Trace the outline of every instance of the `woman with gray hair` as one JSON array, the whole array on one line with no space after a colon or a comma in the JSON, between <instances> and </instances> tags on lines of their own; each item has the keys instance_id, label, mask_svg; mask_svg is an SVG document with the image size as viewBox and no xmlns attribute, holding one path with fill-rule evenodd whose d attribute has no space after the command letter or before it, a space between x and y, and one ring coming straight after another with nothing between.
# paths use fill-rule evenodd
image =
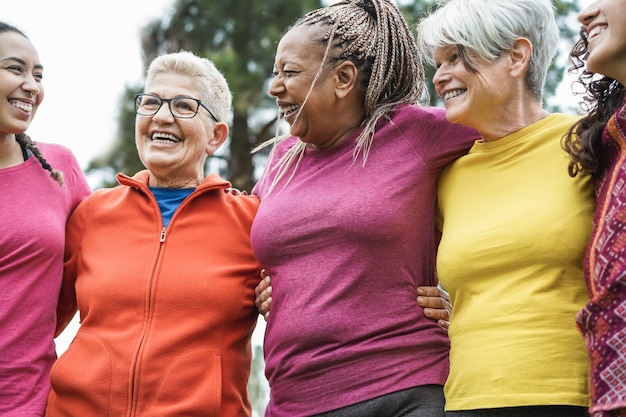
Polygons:
<instances>
[{"instance_id":1,"label":"woman with gray hair","mask_svg":"<svg viewBox=\"0 0 626 417\"><path fill-rule=\"evenodd\" d=\"M68 350L60 357L51 372L52 391L47 404L46 416L218 416L227 417L252 415L247 385L251 364L251 337L258 314L254 304L254 290L260 271L250 246L250 229L258 204L258 198L235 192L227 182L214 173L204 177L205 160L227 139L231 96L226 80L210 61L187 51L159 56L150 65L144 92L136 95L134 103L136 114L135 142L140 158L147 169L130 176L118 174L119 187L97 191L74 211L68 222L64 278L59 308L57 331L63 330L78 308L82 324Z\"/></svg>"},{"instance_id":2,"label":"woman with gray hair","mask_svg":"<svg viewBox=\"0 0 626 417\"><path fill-rule=\"evenodd\" d=\"M450 293L453 311L449 326L451 370L445 386L446 415L458 417L531 416L585 416L588 403L588 365L583 340L575 327L574 316L588 300L583 277L582 264L594 207L592 185L588 177L572 178L568 175L568 156L561 147L561 138L576 119L566 114L551 114L542 107L542 93L548 67L556 52L558 32L551 3L546 0L451 0L420 22L418 29L419 43L423 56L430 58L437 68L433 80L438 94L444 99L448 121L475 128L483 135L468 152L445 169L439 180L437 221L442 233L437 259L437 270L441 283Z\"/></svg>"}]
</instances>

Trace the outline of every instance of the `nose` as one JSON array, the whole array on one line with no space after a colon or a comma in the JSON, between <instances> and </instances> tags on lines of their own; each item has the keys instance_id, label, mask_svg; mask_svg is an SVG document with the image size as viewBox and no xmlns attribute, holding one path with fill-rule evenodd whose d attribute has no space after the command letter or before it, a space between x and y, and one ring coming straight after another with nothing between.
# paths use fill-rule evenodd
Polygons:
<instances>
[{"instance_id":1,"label":"nose","mask_svg":"<svg viewBox=\"0 0 626 417\"><path fill-rule=\"evenodd\" d=\"M443 65L436 69L437 70L433 76L433 83L436 86L444 84L450 79L450 74L444 69Z\"/></svg>"},{"instance_id":2,"label":"nose","mask_svg":"<svg viewBox=\"0 0 626 417\"><path fill-rule=\"evenodd\" d=\"M433 76L433 83L438 94L440 94L440 89L450 80L450 76L448 72L444 70L444 69L443 65L438 68Z\"/></svg>"},{"instance_id":3,"label":"nose","mask_svg":"<svg viewBox=\"0 0 626 417\"><path fill-rule=\"evenodd\" d=\"M170 102L163 101L160 107L157 111L152 117L157 120L164 119L169 121L170 119L174 119L174 117L170 109Z\"/></svg>"},{"instance_id":4,"label":"nose","mask_svg":"<svg viewBox=\"0 0 626 417\"><path fill-rule=\"evenodd\" d=\"M282 93L284 92L284 84L281 75L277 75L270 81L268 90L269 94L275 97L277 97Z\"/></svg>"},{"instance_id":5,"label":"nose","mask_svg":"<svg viewBox=\"0 0 626 417\"><path fill-rule=\"evenodd\" d=\"M25 91L30 93L31 97L35 98L40 92L41 90L39 82L31 75L28 75L26 79L22 85L22 89Z\"/></svg>"},{"instance_id":6,"label":"nose","mask_svg":"<svg viewBox=\"0 0 626 417\"><path fill-rule=\"evenodd\" d=\"M598 15L599 11L597 5L598 1L595 1L582 10L581 11L578 16L579 22L585 27L589 25L594 18Z\"/></svg>"}]
</instances>

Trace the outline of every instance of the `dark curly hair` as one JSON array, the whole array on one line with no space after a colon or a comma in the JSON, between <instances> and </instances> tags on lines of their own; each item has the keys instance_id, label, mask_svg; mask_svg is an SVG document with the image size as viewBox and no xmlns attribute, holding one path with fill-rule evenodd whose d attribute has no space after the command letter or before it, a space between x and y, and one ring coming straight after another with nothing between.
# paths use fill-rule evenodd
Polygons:
<instances>
[{"instance_id":1,"label":"dark curly hair","mask_svg":"<svg viewBox=\"0 0 626 417\"><path fill-rule=\"evenodd\" d=\"M572 126L563 138L563 147L570 156L568 171L570 176L590 174L595 176L599 175L600 163L598 158L602 133L608 121L623 101L625 96L625 90L623 85L613 78L594 73L587 68L585 64L589 55L588 46L588 35L585 28L580 29L580 38L570 52L570 61L572 65L569 70L570 74L582 70L576 83L586 87L581 104L582 109L586 112L585 116Z\"/></svg>"}]
</instances>

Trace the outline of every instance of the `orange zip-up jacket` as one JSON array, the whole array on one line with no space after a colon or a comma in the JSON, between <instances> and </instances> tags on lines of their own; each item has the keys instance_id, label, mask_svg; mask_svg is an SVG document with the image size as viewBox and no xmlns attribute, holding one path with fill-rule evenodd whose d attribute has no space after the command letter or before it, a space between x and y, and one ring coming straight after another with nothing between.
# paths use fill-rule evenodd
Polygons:
<instances>
[{"instance_id":1,"label":"orange zip-up jacket","mask_svg":"<svg viewBox=\"0 0 626 417\"><path fill-rule=\"evenodd\" d=\"M132 178L118 174L119 187L95 192L78 206L68 222L64 278L59 307L58 333L67 325L78 307L82 324L74 340L52 369L51 378L52 387L46 411L48 417L68 416L85 417L163 416L168 417L219 416L228 417L252 415L247 386L251 364L251 337L258 315L254 302L254 289L260 279L260 269L251 249L249 238L252 221L258 206L258 198L228 191L231 184L216 175L209 175L175 212L168 227L164 228L157 202L147 185L149 171L142 171Z\"/></svg>"}]
</instances>

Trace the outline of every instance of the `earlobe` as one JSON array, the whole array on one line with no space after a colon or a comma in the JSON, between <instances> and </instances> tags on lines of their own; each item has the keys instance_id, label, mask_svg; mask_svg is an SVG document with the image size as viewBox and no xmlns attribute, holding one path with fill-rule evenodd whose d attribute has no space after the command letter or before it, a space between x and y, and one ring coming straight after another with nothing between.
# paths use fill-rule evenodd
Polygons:
<instances>
[{"instance_id":1,"label":"earlobe","mask_svg":"<svg viewBox=\"0 0 626 417\"><path fill-rule=\"evenodd\" d=\"M526 38L519 38L514 42L513 46L509 52L510 57L512 66L511 67L512 74L518 76L525 74L528 69L533 47L532 43Z\"/></svg>"},{"instance_id":2,"label":"earlobe","mask_svg":"<svg viewBox=\"0 0 626 417\"><path fill-rule=\"evenodd\" d=\"M224 143L228 136L229 131L227 123L220 122L215 124L213 128L213 138L208 142L206 150L208 155L211 155Z\"/></svg>"},{"instance_id":3,"label":"earlobe","mask_svg":"<svg viewBox=\"0 0 626 417\"><path fill-rule=\"evenodd\" d=\"M336 73L336 93L341 99L347 95L354 89L358 82L358 70L352 62L348 61L344 61L335 69Z\"/></svg>"}]
</instances>

